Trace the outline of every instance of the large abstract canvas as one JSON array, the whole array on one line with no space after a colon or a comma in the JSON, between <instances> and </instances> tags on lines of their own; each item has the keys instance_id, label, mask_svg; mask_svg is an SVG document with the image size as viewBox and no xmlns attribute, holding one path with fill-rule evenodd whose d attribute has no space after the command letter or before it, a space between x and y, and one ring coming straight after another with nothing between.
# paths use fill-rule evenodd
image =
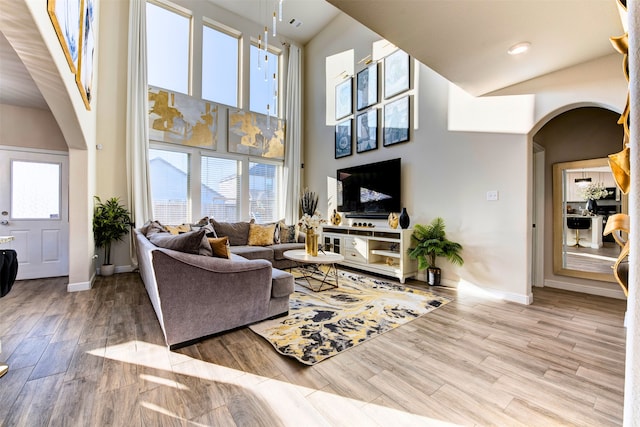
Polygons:
<instances>
[{"instance_id":1,"label":"large abstract canvas","mask_svg":"<svg viewBox=\"0 0 640 427\"><path fill-rule=\"evenodd\" d=\"M228 150L229 152L282 160L284 159L284 149L285 129L283 120L256 113L239 110L233 111L229 109L228 140Z\"/></svg>"}]
</instances>

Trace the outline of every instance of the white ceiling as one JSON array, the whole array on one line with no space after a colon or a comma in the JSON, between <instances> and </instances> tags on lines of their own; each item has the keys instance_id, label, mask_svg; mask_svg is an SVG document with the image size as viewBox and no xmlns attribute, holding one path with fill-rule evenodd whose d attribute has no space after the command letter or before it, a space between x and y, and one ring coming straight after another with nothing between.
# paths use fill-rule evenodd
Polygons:
<instances>
[{"instance_id":1,"label":"white ceiling","mask_svg":"<svg viewBox=\"0 0 640 427\"><path fill-rule=\"evenodd\" d=\"M350 16L401 48L432 69L475 96L491 93L536 77L615 53L608 38L624 34L616 0L379 0L358 1L352 0L326 0ZM513 45L525 41L531 42L531 50L519 56L509 56L506 51Z\"/></svg>"},{"instance_id":2,"label":"white ceiling","mask_svg":"<svg viewBox=\"0 0 640 427\"><path fill-rule=\"evenodd\" d=\"M304 45L339 13L339 9L401 48L446 78L474 95L488 94L555 71L615 53L608 39L623 34L616 0L326 0L283 0L284 19L277 29L281 34ZM4 36L0 36L0 103L35 108L48 108L38 89ZM208 0L219 6L256 22L265 23L265 17L271 15L276 1L268 1L271 6L267 9L265 0ZM510 46L521 41L531 42L531 51L515 58L505 53Z\"/></svg>"}]
</instances>

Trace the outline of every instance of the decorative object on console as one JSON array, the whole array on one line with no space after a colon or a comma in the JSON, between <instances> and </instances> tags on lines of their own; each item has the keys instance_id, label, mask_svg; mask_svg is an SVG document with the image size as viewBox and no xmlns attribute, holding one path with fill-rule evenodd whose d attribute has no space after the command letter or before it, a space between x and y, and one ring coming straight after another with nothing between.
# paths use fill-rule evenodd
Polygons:
<instances>
[{"instance_id":1,"label":"decorative object on console","mask_svg":"<svg viewBox=\"0 0 640 427\"><path fill-rule=\"evenodd\" d=\"M336 225L340 225L342 219L340 214L338 213L336 209L334 209L330 219L331 220L331 224Z\"/></svg>"},{"instance_id":2,"label":"decorative object on console","mask_svg":"<svg viewBox=\"0 0 640 427\"><path fill-rule=\"evenodd\" d=\"M596 201L605 197L609 195L609 191L605 187L603 183L591 183L584 187L580 192L583 199L587 200L586 209L591 215L595 215L597 209L597 205Z\"/></svg>"},{"instance_id":3,"label":"decorative object on console","mask_svg":"<svg viewBox=\"0 0 640 427\"><path fill-rule=\"evenodd\" d=\"M113 274L114 267L110 260L110 252L112 242L121 240L130 231L131 221L129 209L120 204L119 198L113 197L107 200L103 203L98 196L94 196L95 205L92 224L93 228L95 244L97 248L104 248L105 254L104 261L100 271L101 275L105 276Z\"/></svg>"},{"instance_id":4,"label":"decorative object on console","mask_svg":"<svg viewBox=\"0 0 640 427\"><path fill-rule=\"evenodd\" d=\"M393 212L389 214L388 218L388 222L389 226L393 229L395 229L398 227L399 219L396 213Z\"/></svg>"},{"instance_id":5,"label":"decorative object on console","mask_svg":"<svg viewBox=\"0 0 640 427\"><path fill-rule=\"evenodd\" d=\"M398 222L401 228L406 230L409 226L410 222L410 218L407 212L405 207L403 207L400 215L398 218Z\"/></svg>"},{"instance_id":6,"label":"decorative object on console","mask_svg":"<svg viewBox=\"0 0 640 427\"><path fill-rule=\"evenodd\" d=\"M426 225L415 224L415 229L411 237L416 246L408 249L408 253L411 258L418 260L418 270L422 270L427 269L429 285L439 285L441 273L440 268L436 267L436 257L444 257L454 264L463 265L464 262L460 254L462 247L459 243L453 242L446 238L444 220L438 216L430 224Z\"/></svg>"}]
</instances>

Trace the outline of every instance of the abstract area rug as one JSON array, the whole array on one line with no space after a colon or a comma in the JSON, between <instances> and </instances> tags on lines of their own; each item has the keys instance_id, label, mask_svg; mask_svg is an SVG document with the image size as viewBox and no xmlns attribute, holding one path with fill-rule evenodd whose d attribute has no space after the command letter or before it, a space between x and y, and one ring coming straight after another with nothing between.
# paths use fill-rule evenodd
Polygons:
<instances>
[{"instance_id":1,"label":"abstract area rug","mask_svg":"<svg viewBox=\"0 0 640 427\"><path fill-rule=\"evenodd\" d=\"M307 365L312 365L326 359L417 318L451 301L451 299L376 278L340 271L339 276L339 288L318 292L314 292L297 284L295 290L290 299L290 310L287 316L258 323L250 326L251 330L269 341L280 354L292 357Z\"/></svg>"}]
</instances>

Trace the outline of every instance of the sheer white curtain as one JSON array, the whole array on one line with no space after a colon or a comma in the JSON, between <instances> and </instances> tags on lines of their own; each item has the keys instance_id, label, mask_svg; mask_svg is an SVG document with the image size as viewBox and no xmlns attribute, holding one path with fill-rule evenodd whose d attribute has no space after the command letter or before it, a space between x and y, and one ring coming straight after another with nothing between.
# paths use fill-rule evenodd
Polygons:
<instances>
[{"instance_id":1,"label":"sheer white curtain","mask_svg":"<svg viewBox=\"0 0 640 427\"><path fill-rule=\"evenodd\" d=\"M152 208L148 161L148 98L147 75L146 22L146 0L130 0L128 52L128 79L126 123L126 155L128 198L129 205L135 226L139 227L152 217ZM132 238L132 260L137 264Z\"/></svg>"},{"instance_id":2,"label":"sheer white curtain","mask_svg":"<svg viewBox=\"0 0 640 427\"><path fill-rule=\"evenodd\" d=\"M286 122L284 176L285 210L285 219L288 224L294 224L299 218L299 211L298 206L301 188L302 137L302 66L301 49L292 44L289 48L285 104L285 118Z\"/></svg>"}]
</instances>

